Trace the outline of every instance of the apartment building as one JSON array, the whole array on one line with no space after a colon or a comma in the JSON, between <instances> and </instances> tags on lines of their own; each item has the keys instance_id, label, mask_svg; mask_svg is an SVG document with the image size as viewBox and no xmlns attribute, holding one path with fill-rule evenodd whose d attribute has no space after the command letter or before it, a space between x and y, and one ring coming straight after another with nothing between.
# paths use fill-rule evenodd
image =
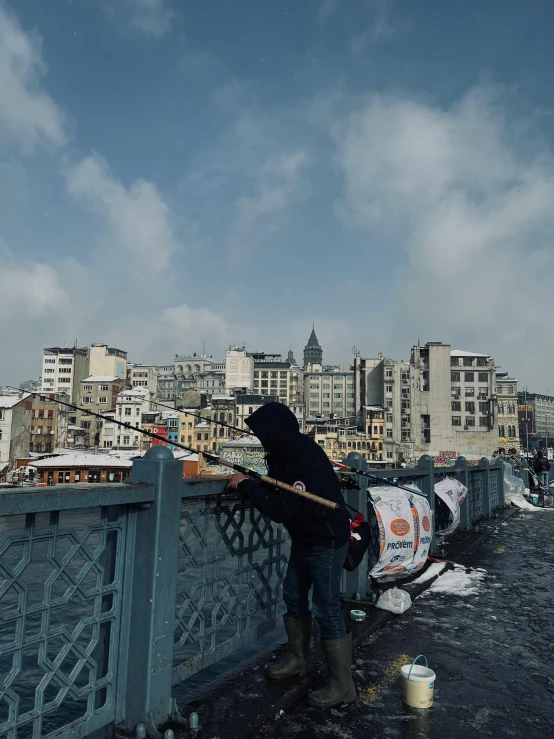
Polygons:
<instances>
[{"instance_id":1,"label":"apartment building","mask_svg":"<svg viewBox=\"0 0 554 739\"><path fill-rule=\"evenodd\" d=\"M126 379L127 367L127 352L104 344L92 344L88 350L88 374L96 376L114 376L122 380Z\"/></svg>"},{"instance_id":2,"label":"apartment building","mask_svg":"<svg viewBox=\"0 0 554 739\"><path fill-rule=\"evenodd\" d=\"M296 365L287 360L283 362L280 354L255 353L251 355L254 360L254 394L278 396L279 400L290 407L302 405L304 401L304 388L303 371Z\"/></svg>"},{"instance_id":3,"label":"apartment building","mask_svg":"<svg viewBox=\"0 0 554 739\"><path fill-rule=\"evenodd\" d=\"M339 418L321 419L310 425L310 433L314 439L325 451L328 457L333 460L341 460L347 456L349 452L356 451L369 462L383 462L384 448L384 409L380 407L364 407L363 425L359 425L353 416Z\"/></svg>"},{"instance_id":4,"label":"apartment building","mask_svg":"<svg viewBox=\"0 0 554 739\"><path fill-rule=\"evenodd\" d=\"M115 408L119 393L126 388L126 380L113 375L92 375L81 381L77 400L77 404L82 410L75 411L71 418L71 424L80 427L84 432L80 434L82 445L86 448L92 448L100 445L102 422L92 414L103 414L108 410Z\"/></svg>"},{"instance_id":5,"label":"apartment building","mask_svg":"<svg viewBox=\"0 0 554 739\"><path fill-rule=\"evenodd\" d=\"M346 416L355 414L355 407L354 370L348 365L340 365L336 367L324 367L319 364L308 365L304 375L304 392L306 416L320 415L328 417L332 412L336 416Z\"/></svg>"},{"instance_id":6,"label":"apartment building","mask_svg":"<svg viewBox=\"0 0 554 739\"><path fill-rule=\"evenodd\" d=\"M41 393L67 393L73 402L77 399L81 380L89 375L88 349L75 347L52 347L43 349Z\"/></svg>"},{"instance_id":7,"label":"apartment building","mask_svg":"<svg viewBox=\"0 0 554 739\"><path fill-rule=\"evenodd\" d=\"M521 439L525 441L526 448L548 448L554 446L554 397L552 396L524 391L518 393L518 405Z\"/></svg>"},{"instance_id":8,"label":"apartment building","mask_svg":"<svg viewBox=\"0 0 554 739\"><path fill-rule=\"evenodd\" d=\"M30 430L30 439L29 452L48 453L59 447L66 447L68 440L68 424L69 414L74 412L69 410L58 402L58 400L66 403L70 402L69 396L65 394L58 395L57 394L32 396L32 418Z\"/></svg>"},{"instance_id":9,"label":"apartment building","mask_svg":"<svg viewBox=\"0 0 554 739\"><path fill-rule=\"evenodd\" d=\"M439 342L429 342L424 346L413 346L411 360L411 398L414 455L426 454L438 458L463 456L472 460L491 455L498 447L498 432L496 406L496 367L491 356L460 350L451 351L450 346Z\"/></svg>"},{"instance_id":10,"label":"apartment building","mask_svg":"<svg viewBox=\"0 0 554 739\"><path fill-rule=\"evenodd\" d=\"M514 448L519 452L520 446L518 404L517 379L509 376L507 372L496 372L496 386L499 444L499 448L509 449Z\"/></svg>"},{"instance_id":11,"label":"apartment building","mask_svg":"<svg viewBox=\"0 0 554 739\"><path fill-rule=\"evenodd\" d=\"M152 397L155 397L158 389L158 379L159 369L154 365L130 364L127 367L127 379L128 383L131 388L138 387L144 387L150 391ZM169 367L170 371L172 371L172 367Z\"/></svg>"},{"instance_id":12,"label":"apartment building","mask_svg":"<svg viewBox=\"0 0 554 739\"><path fill-rule=\"evenodd\" d=\"M243 429L249 434L249 430L244 421L261 407L268 403L275 402L279 402L279 397L275 395L250 394L238 394L235 399L236 403L236 425L239 429Z\"/></svg>"},{"instance_id":13,"label":"apartment building","mask_svg":"<svg viewBox=\"0 0 554 739\"><path fill-rule=\"evenodd\" d=\"M252 392L254 385L254 360L252 356L247 353L245 347L239 348L235 347L230 349L226 352L225 367L225 392L231 394Z\"/></svg>"},{"instance_id":14,"label":"apartment building","mask_svg":"<svg viewBox=\"0 0 554 739\"><path fill-rule=\"evenodd\" d=\"M13 464L17 458L23 458L28 455L30 442L30 430L32 423L32 400L30 395L22 393L4 393L0 391L0 477L5 477L5 472L9 464Z\"/></svg>"}]
</instances>

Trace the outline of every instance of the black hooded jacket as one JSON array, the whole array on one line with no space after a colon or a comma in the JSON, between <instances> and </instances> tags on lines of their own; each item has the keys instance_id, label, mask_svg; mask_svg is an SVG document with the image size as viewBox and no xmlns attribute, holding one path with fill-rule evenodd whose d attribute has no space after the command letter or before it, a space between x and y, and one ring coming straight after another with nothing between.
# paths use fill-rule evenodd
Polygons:
<instances>
[{"instance_id":1,"label":"black hooded jacket","mask_svg":"<svg viewBox=\"0 0 554 739\"><path fill-rule=\"evenodd\" d=\"M547 472L550 468L550 464L547 458L543 454L539 452L536 457L534 461L534 471L537 473Z\"/></svg>"},{"instance_id":2,"label":"black hooded jacket","mask_svg":"<svg viewBox=\"0 0 554 739\"><path fill-rule=\"evenodd\" d=\"M277 402L264 405L256 411L246 420L246 424L258 438L268 453L266 458L268 475L288 484L295 486L344 506L340 483L326 454L312 439L300 433L297 419L287 406ZM349 517L345 510L334 511L287 491L266 485L255 479L248 478L239 484L239 492L249 498L255 507L272 520L285 525L294 544L320 545L330 548L340 548L350 539L350 528Z\"/></svg>"}]
</instances>

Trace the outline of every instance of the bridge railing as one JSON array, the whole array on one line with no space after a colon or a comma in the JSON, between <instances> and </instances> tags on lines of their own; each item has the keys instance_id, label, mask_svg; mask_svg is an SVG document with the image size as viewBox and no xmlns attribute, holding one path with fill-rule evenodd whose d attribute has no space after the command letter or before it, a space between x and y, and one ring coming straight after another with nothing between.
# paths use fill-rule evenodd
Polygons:
<instances>
[{"instance_id":1,"label":"bridge railing","mask_svg":"<svg viewBox=\"0 0 554 739\"><path fill-rule=\"evenodd\" d=\"M429 502L432 514L430 554L437 554L437 539L449 523L449 513L445 505L436 499L434 485L448 476L457 479L468 488L468 493L461 507L460 514L460 530L470 530L481 518L491 515L495 510L504 507L503 463L499 458L490 464L487 458L482 458L477 465L469 465L466 459L461 457L456 460L456 464L449 467L435 467L430 456L422 456L415 467L369 471L381 478L403 484L415 484L426 496ZM367 493L368 483L370 487L386 485L386 482L370 481L363 475L356 475L360 490L345 489L344 494L347 503L363 513L370 524L372 532L371 544L360 566L353 572L344 572L342 578L342 592L348 598L363 599L368 591L368 573L379 560L379 533L377 521L373 508L368 501ZM357 453L352 451L343 462L349 466L364 471L368 471L367 462Z\"/></svg>"},{"instance_id":2,"label":"bridge railing","mask_svg":"<svg viewBox=\"0 0 554 739\"><path fill-rule=\"evenodd\" d=\"M116 726L155 736L157 727L171 719L180 721L172 694L172 686L266 634L280 624L282 616L282 586L290 545L283 527L267 520L248 503L222 495L224 481L182 479L182 465L166 447L156 446L133 465L133 473L123 484L85 484L0 493L0 736L10 739L75 739ZM465 527L503 503L501 470L483 461L474 469L461 461L447 472L468 481L471 494L466 506ZM416 468L378 471L379 476L418 484L435 510L434 481L445 472L435 470L431 458L423 457ZM378 554L377 530L365 562L353 573L344 573L343 595L366 594L368 567ZM348 503L367 513L367 495L364 490L345 490ZM350 456L347 463L361 469L363 460Z\"/></svg>"}]
</instances>

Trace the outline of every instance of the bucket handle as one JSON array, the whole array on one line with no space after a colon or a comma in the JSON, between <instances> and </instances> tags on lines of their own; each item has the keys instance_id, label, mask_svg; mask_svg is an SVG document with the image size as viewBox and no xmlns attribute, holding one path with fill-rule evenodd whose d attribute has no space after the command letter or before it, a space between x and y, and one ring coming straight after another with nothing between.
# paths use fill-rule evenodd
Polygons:
<instances>
[{"instance_id":1,"label":"bucket handle","mask_svg":"<svg viewBox=\"0 0 554 739\"><path fill-rule=\"evenodd\" d=\"M410 679L411 673L412 670L417 661L422 658L425 660L425 665L428 669L428 661L425 655L420 655L415 658L411 664L410 669L408 675L408 679Z\"/></svg>"}]
</instances>

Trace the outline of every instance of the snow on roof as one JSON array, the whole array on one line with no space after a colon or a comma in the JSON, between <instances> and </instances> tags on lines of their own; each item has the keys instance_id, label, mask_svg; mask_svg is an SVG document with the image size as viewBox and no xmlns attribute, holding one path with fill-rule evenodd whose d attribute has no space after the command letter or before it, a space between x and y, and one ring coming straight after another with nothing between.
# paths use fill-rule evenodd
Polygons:
<instances>
[{"instance_id":1,"label":"snow on roof","mask_svg":"<svg viewBox=\"0 0 554 739\"><path fill-rule=\"evenodd\" d=\"M13 407L26 398L30 397L29 393L18 393L14 394L0 394L0 407L5 409Z\"/></svg>"},{"instance_id":2,"label":"snow on roof","mask_svg":"<svg viewBox=\"0 0 554 739\"><path fill-rule=\"evenodd\" d=\"M452 351L451 352L451 356L466 357L485 357L487 358L491 355L486 355L474 352L469 352L461 350L454 350Z\"/></svg>"},{"instance_id":3,"label":"snow on roof","mask_svg":"<svg viewBox=\"0 0 554 739\"><path fill-rule=\"evenodd\" d=\"M370 411L376 411L380 412L384 411L384 408L380 406L372 405L367 405L369 406L364 406L364 409Z\"/></svg>"},{"instance_id":4,"label":"snow on roof","mask_svg":"<svg viewBox=\"0 0 554 739\"><path fill-rule=\"evenodd\" d=\"M212 396L212 402L214 401L227 400L234 401L236 397L232 396Z\"/></svg>"},{"instance_id":5,"label":"snow on roof","mask_svg":"<svg viewBox=\"0 0 554 739\"><path fill-rule=\"evenodd\" d=\"M198 453L193 453L185 451L174 451L174 458L179 460L188 461L198 461L199 457Z\"/></svg>"},{"instance_id":6,"label":"snow on roof","mask_svg":"<svg viewBox=\"0 0 554 739\"><path fill-rule=\"evenodd\" d=\"M118 395L118 401L124 400L126 398L130 398L139 397L144 398L148 395L150 395L150 391L144 387L139 386L129 390L125 390L121 391Z\"/></svg>"},{"instance_id":7,"label":"snow on roof","mask_svg":"<svg viewBox=\"0 0 554 739\"><path fill-rule=\"evenodd\" d=\"M199 428L210 428L210 423L204 422L202 422L196 425L197 430Z\"/></svg>"},{"instance_id":8,"label":"snow on roof","mask_svg":"<svg viewBox=\"0 0 554 739\"><path fill-rule=\"evenodd\" d=\"M110 382L118 380L119 378L115 376L90 376L81 381L83 382Z\"/></svg>"},{"instance_id":9,"label":"snow on roof","mask_svg":"<svg viewBox=\"0 0 554 739\"><path fill-rule=\"evenodd\" d=\"M73 454L66 454L47 458L30 463L28 466L39 468L78 467L100 467L104 468L111 467L132 467L132 461L127 459L122 459L109 456L105 454L75 453Z\"/></svg>"}]
</instances>

